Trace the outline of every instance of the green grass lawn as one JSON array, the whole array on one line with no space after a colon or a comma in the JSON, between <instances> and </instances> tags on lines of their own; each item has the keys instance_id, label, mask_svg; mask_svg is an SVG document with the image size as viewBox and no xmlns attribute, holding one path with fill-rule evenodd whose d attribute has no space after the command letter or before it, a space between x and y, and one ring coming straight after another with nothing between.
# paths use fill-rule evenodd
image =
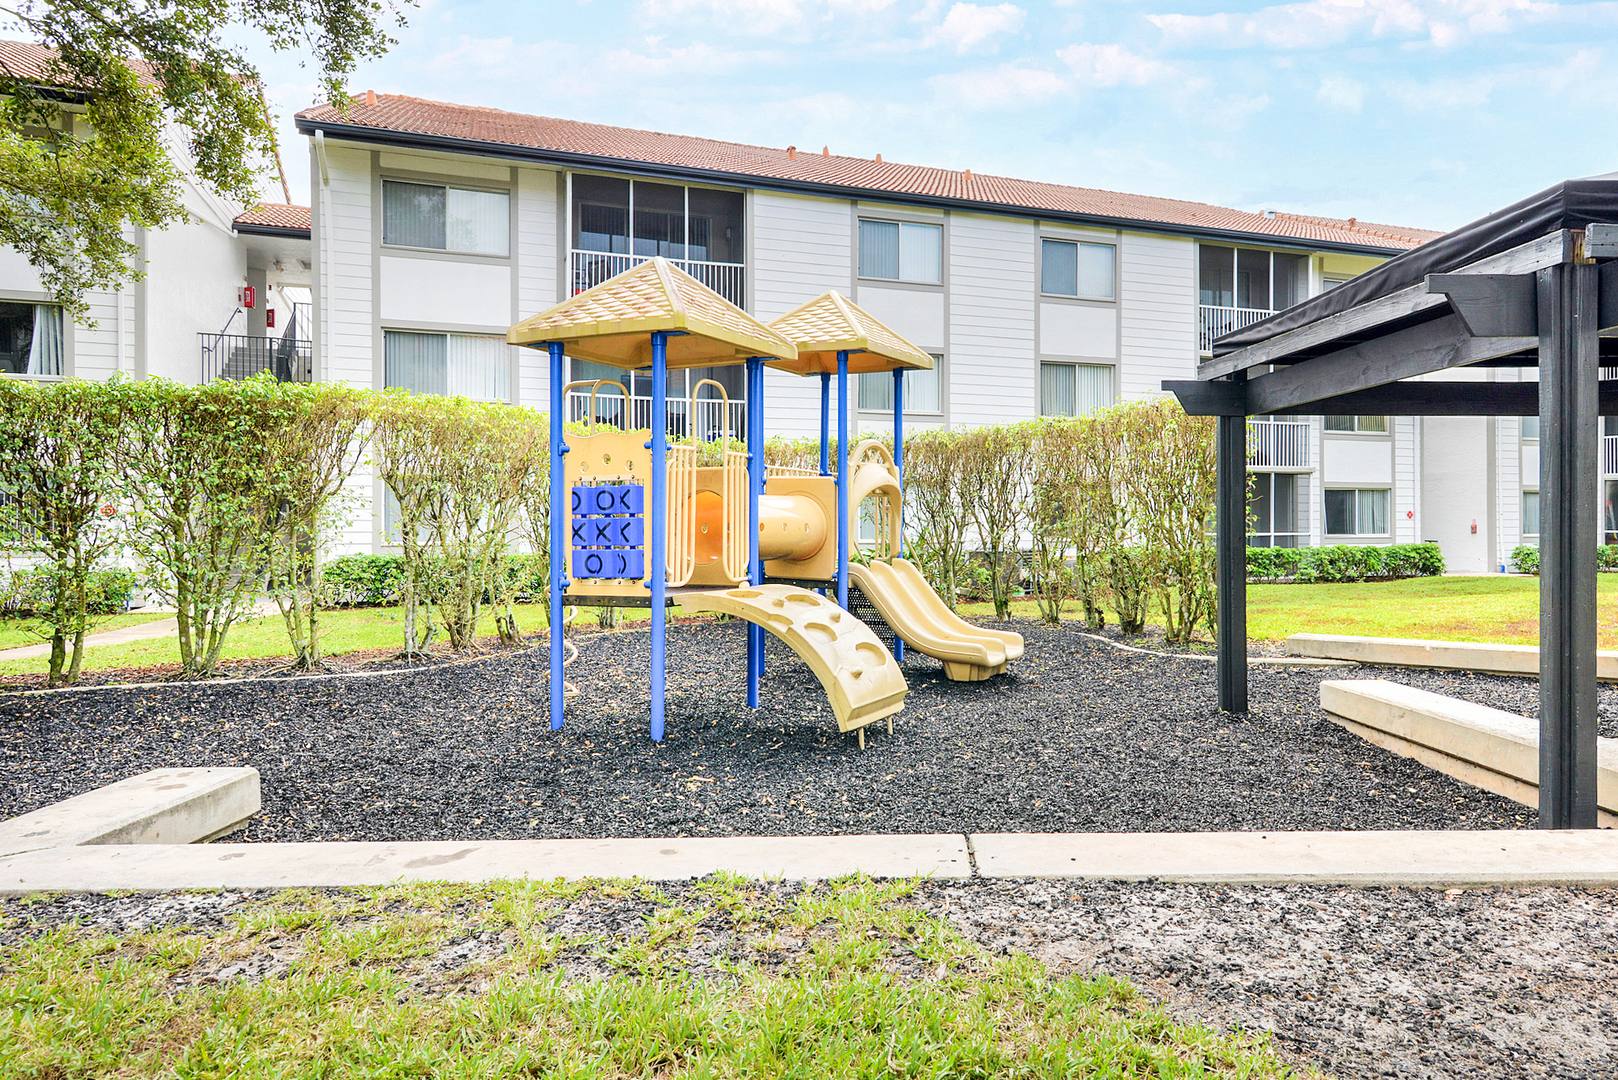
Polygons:
<instances>
[{"instance_id":1,"label":"green grass lawn","mask_svg":"<svg viewBox=\"0 0 1618 1080\"><path fill-rule=\"evenodd\" d=\"M367 650L401 648L403 640L403 619L401 607L329 610L321 614L322 637L327 654L334 656ZM279 614L249 619L230 628L221 654L225 660L258 660L289 656L286 632ZM86 650L83 671L125 668L140 668L179 663L177 639L169 637L95 647ZM43 658L0 662L0 676L45 673L47 665ZM543 605L518 605L517 612L518 627L530 632L544 626ZM495 632L492 616L486 612L479 625L479 634L493 636Z\"/></svg>"},{"instance_id":2,"label":"green grass lawn","mask_svg":"<svg viewBox=\"0 0 1618 1080\"><path fill-rule=\"evenodd\" d=\"M48 638L42 637L36 631L40 624L36 620L22 619L0 619L0 649L35 645L48 642ZM129 612L115 615L96 617L91 628L91 633L113 630L128 626L170 618L171 614L159 612Z\"/></svg>"},{"instance_id":3,"label":"green grass lawn","mask_svg":"<svg viewBox=\"0 0 1618 1080\"><path fill-rule=\"evenodd\" d=\"M1539 580L1532 577L1494 575L1407 579L1399 581L1340 584L1256 584L1248 586L1248 631L1254 640L1280 640L1294 633L1327 633L1527 644L1538 643ZM1599 640L1602 648L1618 648L1618 574L1598 575ZM967 617L986 618L993 614L988 603L971 603L961 609ZM1039 617L1033 601L1016 601L1013 613L1023 617ZM1070 608L1066 617L1078 618L1077 608Z\"/></svg>"},{"instance_id":4,"label":"green grass lawn","mask_svg":"<svg viewBox=\"0 0 1618 1080\"><path fill-rule=\"evenodd\" d=\"M1280 640L1293 633L1311 632L1531 644L1537 641L1538 579L1513 575L1408 579L1394 582L1308 585L1251 585L1248 590L1249 635L1255 640ZM331 610L322 614L325 649L331 656L398 647L403 637L401 608ZM151 667L178 662L178 648L172 637L89 648L83 667L87 671ZM288 656L285 633L278 615L248 620L231 629L223 651L225 660L263 660ZM1618 575L1599 575L1600 647L1618 649ZM0 676L42 674L47 666L43 658L0 662ZM545 626L542 605L519 605L518 626L531 633ZM0 621L0 645L33 643L16 623ZM993 616L988 603L968 603L960 609L966 617L985 621ZM166 616L135 614L108 619L104 628ZM1016 601L1013 615L1034 619L1038 613L1032 601ZM579 627L595 626L595 610L583 608L575 618ZM644 609L623 609L622 616L631 622L646 618ZM480 624L480 635L494 635L493 619L486 613ZM1068 618L1077 618L1076 608L1069 608Z\"/></svg>"},{"instance_id":5,"label":"green grass lawn","mask_svg":"<svg viewBox=\"0 0 1618 1080\"><path fill-rule=\"evenodd\" d=\"M674 895L633 884L505 883L280 894L231 911L222 927L145 929L114 936L66 925L0 949L0 1072L17 1077L293 1076L802 1077L1283 1077L1300 1075L1279 1059L1267 1038L1180 1023L1117 980L1054 975L1028 956L992 954L910 900L914 885L851 880L797 891L710 878ZM26 925L32 904L13 902L10 921Z\"/></svg>"}]
</instances>

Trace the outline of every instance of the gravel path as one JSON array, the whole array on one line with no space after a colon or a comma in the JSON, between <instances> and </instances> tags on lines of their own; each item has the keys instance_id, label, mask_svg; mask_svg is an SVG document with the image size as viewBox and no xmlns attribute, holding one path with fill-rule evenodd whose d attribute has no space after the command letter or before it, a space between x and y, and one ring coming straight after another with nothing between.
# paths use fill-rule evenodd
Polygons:
<instances>
[{"instance_id":1,"label":"gravel path","mask_svg":"<svg viewBox=\"0 0 1618 1080\"><path fill-rule=\"evenodd\" d=\"M264 808L244 833L248 840L387 839L885 832L1521 827L1533 824L1530 811L1373 747L1322 719L1317 682L1346 670L1254 668L1252 716L1237 719L1216 711L1212 663L1129 654L1068 632L1022 623L1030 648L1013 676L976 684L946 683L933 660L914 656L906 663L912 691L892 737L877 733L863 754L836 729L813 675L784 649L771 650L761 710L751 713L743 703L744 626L738 623L692 623L671 628L667 743L656 747L646 739L645 632L586 636L568 677L579 689L564 733L547 731L546 657L541 650L383 677L198 684L0 698L0 818L161 765L253 765L264 775ZM1533 683L1520 680L1426 676L1406 672L1392 677L1456 686L1468 697L1532 697Z\"/></svg>"},{"instance_id":2,"label":"gravel path","mask_svg":"<svg viewBox=\"0 0 1618 1080\"><path fill-rule=\"evenodd\" d=\"M1343 1077L1458 1078L1609 1077L1618 1073L1618 1013L1610 989L1618 979L1618 892L1538 888L1517 890L1423 890L975 881L923 883L911 901L945 917L991 951L1030 953L1058 975L1103 973L1128 979L1183 1020L1271 1032L1281 1053ZM25 902L0 900L0 949L72 921L93 934L120 935L178 925L205 930L228 927L242 908L265 894L212 892L151 895L65 896ZM654 906L638 893L607 889L569 903L554 930L620 936L645 932ZM717 975L739 938L723 919L701 923L685 952L696 968ZM270 978L285 970L286 957L273 951L233 955L216 978ZM673 904L703 904L698 885L670 884L662 888ZM603 966L572 963L567 970L590 979L610 973ZM760 887L790 897L800 886L779 883ZM493 957L485 951L452 959L459 964ZM446 970L447 985L464 993L465 983Z\"/></svg>"},{"instance_id":3,"label":"gravel path","mask_svg":"<svg viewBox=\"0 0 1618 1080\"><path fill-rule=\"evenodd\" d=\"M1190 1020L1271 1031L1282 1051L1343 1077L1610 1077L1618 1074L1618 1009L1610 991L1618 977L1618 891L1353 889L1297 886L1282 888L1044 882L937 883L923 886L922 899L992 949L1026 951L1059 972L1104 972L1128 979Z\"/></svg>"}]
</instances>

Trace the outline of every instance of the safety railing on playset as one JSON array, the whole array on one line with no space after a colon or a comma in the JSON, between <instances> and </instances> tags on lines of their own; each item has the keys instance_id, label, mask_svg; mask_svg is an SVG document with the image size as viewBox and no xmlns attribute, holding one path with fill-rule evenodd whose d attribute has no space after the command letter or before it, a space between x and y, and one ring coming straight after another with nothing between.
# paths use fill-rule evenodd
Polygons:
<instances>
[{"instance_id":1,"label":"safety railing on playset","mask_svg":"<svg viewBox=\"0 0 1618 1080\"><path fill-rule=\"evenodd\" d=\"M731 413L728 393L722 384L714 380L703 378L693 385L689 403L693 416L696 412L698 396L705 385L711 387L718 393L721 404L720 415L725 418L719 434L719 444L722 448L722 498L725 512L722 516L721 567L727 578L734 581L745 581L747 577L748 549L744 510L748 505L748 456L745 450L738 449L739 443L734 439L729 419Z\"/></svg>"}]
</instances>

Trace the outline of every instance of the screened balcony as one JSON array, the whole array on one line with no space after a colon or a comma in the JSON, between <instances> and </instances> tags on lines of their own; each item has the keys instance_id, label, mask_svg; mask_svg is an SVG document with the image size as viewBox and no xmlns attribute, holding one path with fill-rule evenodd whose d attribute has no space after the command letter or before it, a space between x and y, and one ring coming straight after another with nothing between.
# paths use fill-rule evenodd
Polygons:
<instances>
[{"instance_id":1,"label":"screened balcony","mask_svg":"<svg viewBox=\"0 0 1618 1080\"><path fill-rule=\"evenodd\" d=\"M1303 254L1199 244L1199 302L1198 349L1203 356L1211 355L1213 342L1220 337L1257 322L1306 298L1308 290L1308 260Z\"/></svg>"},{"instance_id":2,"label":"screened balcony","mask_svg":"<svg viewBox=\"0 0 1618 1080\"><path fill-rule=\"evenodd\" d=\"M569 179L570 236L569 284L572 294L590 288L650 258L661 255L739 307L746 305L746 278L743 257L743 201L742 192L574 173Z\"/></svg>"}]
</instances>

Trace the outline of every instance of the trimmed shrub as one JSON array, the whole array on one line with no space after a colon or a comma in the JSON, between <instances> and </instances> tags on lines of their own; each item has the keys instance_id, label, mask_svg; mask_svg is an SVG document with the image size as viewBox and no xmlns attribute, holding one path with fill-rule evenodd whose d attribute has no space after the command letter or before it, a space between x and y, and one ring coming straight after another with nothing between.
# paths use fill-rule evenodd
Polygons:
<instances>
[{"instance_id":1,"label":"trimmed shrub","mask_svg":"<svg viewBox=\"0 0 1618 1080\"><path fill-rule=\"evenodd\" d=\"M403 559L396 555L347 555L332 559L323 566L320 597L322 606L332 608L387 606L399 603L402 590Z\"/></svg>"},{"instance_id":2,"label":"trimmed shrub","mask_svg":"<svg viewBox=\"0 0 1618 1080\"><path fill-rule=\"evenodd\" d=\"M1515 573L1537 575L1540 571L1540 555L1538 547L1533 545L1517 545L1512 551L1510 557L1510 564Z\"/></svg>"},{"instance_id":3,"label":"trimmed shrub","mask_svg":"<svg viewBox=\"0 0 1618 1080\"><path fill-rule=\"evenodd\" d=\"M59 577L47 567L17 570L7 578L0 596L0 610L9 616L39 616L54 610L58 603L56 584ZM134 572L123 569L104 569L90 572L86 577L85 613L94 617L121 613L129 609L138 581Z\"/></svg>"},{"instance_id":4,"label":"trimmed shrub","mask_svg":"<svg viewBox=\"0 0 1618 1080\"><path fill-rule=\"evenodd\" d=\"M1432 542L1384 546L1368 545L1337 545L1295 548L1247 548L1247 578L1254 581L1292 581L1298 583L1332 583L1395 579L1441 575L1445 569L1440 547Z\"/></svg>"}]
</instances>

